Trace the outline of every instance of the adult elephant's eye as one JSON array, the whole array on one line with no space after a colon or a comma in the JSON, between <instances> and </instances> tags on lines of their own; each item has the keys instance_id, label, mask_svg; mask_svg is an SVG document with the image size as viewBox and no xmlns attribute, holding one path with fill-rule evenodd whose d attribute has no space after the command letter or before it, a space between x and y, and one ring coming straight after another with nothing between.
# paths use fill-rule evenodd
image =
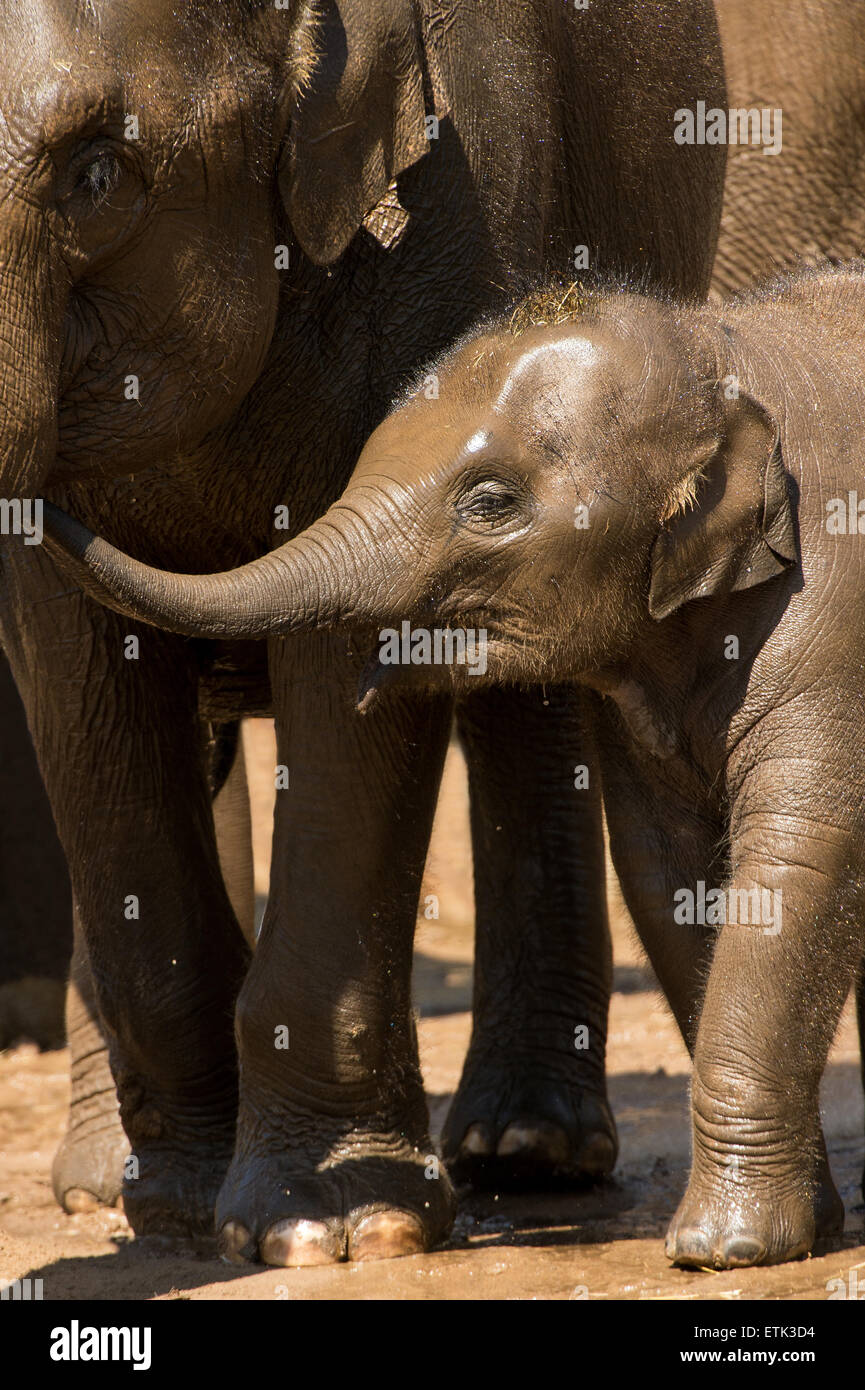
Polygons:
<instances>
[{"instance_id":1,"label":"adult elephant's eye","mask_svg":"<svg viewBox=\"0 0 865 1390\"><path fill-rule=\"evenodd\" d=\"M120 183L123 172L119 159L112 152L103 152L81 170L76 181L76 190L88 194L94 208L98 207L107 200Z\"/></svg>"},{"instance_id":2,"label":"adult elephant's eye","mask_svg":"<svg viewBox=\"0 0 865 1390\"><path fill-rule=\"evenodd\" d=\"M146 206L147 197L145 185L133 156L116 148L116 143L106 139L82 147L58 173L58 209L66 226L66 242L71 264L83 272L98 259L111 252L133 231Z\"/></svg>"}]
</instances>

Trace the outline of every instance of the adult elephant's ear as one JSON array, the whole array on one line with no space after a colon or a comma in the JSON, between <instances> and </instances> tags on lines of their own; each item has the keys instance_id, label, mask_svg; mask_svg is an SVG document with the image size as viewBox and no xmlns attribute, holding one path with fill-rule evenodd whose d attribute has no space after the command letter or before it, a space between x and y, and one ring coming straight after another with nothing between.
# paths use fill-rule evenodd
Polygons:
<instances>
[{"instance_id":1,"label":"adult elephant's ear","mask_svg":"<svg viewBox=\"0 0 865 1390\"><path fill-rule=\"evenodd\" d=\"M685 480L669 509L672 514L662 527L652 549L649 612L659 621L690 600L749 588L777 576L799 560L796 523L788 476L783 463L778 426L762 405L742 392L736 399L724 402L726 420L718 448L702 466L696 479Z\"/></svg>"},{"instance_id":2,"label":"adult elephant's ear","mask_svg":"<svg viewBox=\"0 0 865 1390\"><path fill-rule=\"evenodd\" d=\"M418 15L413 0L321 0L315 9L311 37L315 52L311 69L295 94L279 170L279 185L294 232L307 255L319 265L337 260L369 214L387 197L393 180L430 150L426 126L427 113L424 92L424 74L434 89L439 84L426 63Z\"/></svg>"}]
</instances>

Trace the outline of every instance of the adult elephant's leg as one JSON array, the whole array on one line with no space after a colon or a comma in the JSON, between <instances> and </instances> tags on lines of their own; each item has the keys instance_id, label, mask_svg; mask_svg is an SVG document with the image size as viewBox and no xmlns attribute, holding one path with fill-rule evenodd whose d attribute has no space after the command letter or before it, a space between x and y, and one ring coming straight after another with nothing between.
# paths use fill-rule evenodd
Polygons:
<instances>
[{"instance_id":1,"label":"adult elephant's leg","mask_svg":"<svg viewBox=\"0 0 865 1390\"><path fill-rule=\"evenodd\" d=\"M724 880L726 846L723 822L716 816L701 813L699 798L690 787L683 789L661 776L654 764L641 762L624 739L621 722L610 700L601 702L597 729L602 753L605 807L611 855L632 920L689 1051L693 1055L702 999L717 938L716 928L695 922L675 921L676 893L683 887L695 890L700 879L711 886Z\"/></svg>"},{"instance_id":2,"label":"adult elephant's leg","mask_svg":"<svg viewBox=\"0 0 865 1390\"><path fill-rule=\"evenodd\" d=\"M115 1205L122 1192L125 1162L131 1150L122 1126L106 1038L101 1023L85 938L76 912L74 948L66 1002L66 1029L70 1053L70 1102L65 1136L53 1160L52 1179L56 1200L69 1213L92 1210L99 1205ZM243 751L238 724L215 727L209 741L207 762L219 859L229 898L247 942L252 945L254 928L254 900L250 816Z\"/></svg>"},{"instance_id":3,"label":"adult elephant's leg","mask_svg":"<svg viewBox=\"0 0 865 1390\"><path fill-rule=\"evenodd\" d=\"M63 1004L72 945L72 903L67 869L27 727L25 713L6 658L0 652L0 1050L20 1040L34 1042L44 1049L63 1046L64 1032Z\"/></svg>"},{"instance_id":4,"label":"adult elephant's leg","mask_svg":"<svg viewBox=\"0 0 865 1390\"><path fill-rule=\"evenodd\" d=\"M412 1253L443 1237L453 1216L452 1189L431 1153L410 994L413 935L420 885L450 724L450 699L385 696L366 718L354 709L359 663L346 655L346 638L320 634L272 644L271 677L276 713L279 776L270 900L253 963L237 1004L241 1080L237 1149L216 1209L224 1254L238 1261L260 1258L273 1265L311 1264Z\"/></svg>"},{"instance_id":5,"label":"adult elephant's leg","mask_svg":"<svg viewBox=\"0 0 865 1390\"><path fill-rule=\"evenodd\" d=\"M70 1098L66 1133L52 1165L52 1183L57 1202L69 1213L92 1210L100 1204L114 1205L121 1196L125 1161L131 1149L121 1124L115 1084L98 1009L85 938L76 912L73 954L66 1003L66 1027L70 1053Z\"/></svg>"},{"instance_id":6,"label":"adult elephant's leg","mask_svg":"<svg viewBox=\"0 0 865 1390\"><path fill-rule=\"evenodd\" d=\"M202 739L197 714L197 675L183 641L137 626L66 591L46 573L47 590L13 592L13 612L27 611L26 629L13 622L7 648L28 712L39 759L67 857L130 1149L135 1159L122 1189L127 1215L137 1233L212 1229L213 1202L231 1153L236 1112L236 1057L230 1015L249 957L219 872ZM138 637L137 660L126 660L128 634Z\"/></svg>"},{"instance_id":7,"label":"adult elephant's leg","mask_svg":"<svg viewBox=\"0 0 865 1390\"><path fill-rule=\"evenodd\" d=\"M216 839L221 871L235 916L250 947L254 945L255 911L255 895L251 813L244 750L240 725L238 721L217 729L215 734L216 756L211 758L210 776ZM220 758L225 762L225 772L219 764Z\"/></svg>"},{"instance_id":8,"label":"adult elephant's leg","mask_svg":"<svg viewBox=\"0 0 865 1390\"><path fill-rule=\"evenodd\" d=\"M859 1037L860 1043L860 1064L863 1086L865 1090L865 959L861 964L856 989L856 999ZM865 1196L865 1170L863 1170L862 1185L863 1196Z\"/></svg>"},{"instance_id":9,"label":"adult elephant's leg","mask_svg":"<svg viewBox=\"0 0 865 1390\"><path fill-rule=\"evenodd\" d=\"M492 1181L598 1177L611 1171L617 1154L616 1132L606 1096L605 1054L612 967L606 903L600 784L583 696L568 687L530 690L490 689L468 697L458 709L458 725L468 759L477 918L473 1034L461 1081L445 1127L444 1153L458 1177Z\"/></svg>"}]
</instances>

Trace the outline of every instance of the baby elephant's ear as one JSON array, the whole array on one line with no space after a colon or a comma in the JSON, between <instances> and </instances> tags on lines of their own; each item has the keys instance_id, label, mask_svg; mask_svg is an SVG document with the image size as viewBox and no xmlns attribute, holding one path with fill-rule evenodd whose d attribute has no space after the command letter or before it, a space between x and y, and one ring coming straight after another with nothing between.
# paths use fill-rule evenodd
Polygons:
<instances>
[{"instance_id":1,"label":"baby elephant's ear","mask_svg":"<svg viewBox=\"0 0 865 1390\"><path fill-rule=\"evenodd\" d=\"M320 0L311 37L317 54L307 79L301 83L290 114L287 141L280 160L279 186L294 232L307 255L318 264L329 264L341 255L368 215L386 198L396 202L391 185L398 175L428 152L424 90L424 50L414 0Z\"/></svg>"},{"instance_id":2,"label":"baby elephant's ear","mask_svg":"<svg viewBox=\"0 0 865 1390\"><path fill-rule=\"evenodd\" d=\"M660 621L689 600L746 589L771 579L799 560L795 518L777 425L763 407L743 392L736 399L725 401L726 423L720 445L703 467L693 502L664 524L652 550L649 610L652 617Z\"/></svg>"}]
</instances>

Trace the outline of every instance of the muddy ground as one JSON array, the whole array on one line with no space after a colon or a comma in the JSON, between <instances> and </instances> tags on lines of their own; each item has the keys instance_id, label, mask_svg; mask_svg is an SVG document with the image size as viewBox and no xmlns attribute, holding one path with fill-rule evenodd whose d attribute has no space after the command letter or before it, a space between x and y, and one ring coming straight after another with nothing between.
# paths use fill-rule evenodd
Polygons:
<instances>
[{"instance_id":1,"label":"muddy ground","mask_svg":"<svg viewBox=\"0 0 865 1390\"><path fill-rule=\"evenodd\" d=\"M0 1279L42 1277L45 1300L138 1299L642 1299L683 1300L827 1298L827 1281L855 1270L865 1282L865 1213L859 1187L865 1144L855 1022L848 1006L838 1033L823 1087L823 1115L833 1171L848 1212L844 1241L806 1261L772 1269L717 1273L671 1270L663 1256L663 1232L686 1182L689 1150L687 1056L638 950L621 903L613 899L615 978L609 1045L610 1094L622 1147L613 1181L582 1193L518 1198L496 1194L463 1200L453 1239L445 1251L383 1263L297 1270L251 1269L246 1273L220 1263L210 1241L180 1248L151 1239L135 1242L120 1210L66 1217L55 1205L50 1186L50 1160L62 1133L67 1095L67 1055L22 1048L0 1055ZM465 778L460 756L451 750L424 891L439 896L440 920L419 923L415 975L421 1054L435 1133L439 1129L459 1075L470 1027L472 917ZM269 725L257 720L245 730L252 773L258 892L266 892L273 755Z\"/></svg>"}]
</instances>

